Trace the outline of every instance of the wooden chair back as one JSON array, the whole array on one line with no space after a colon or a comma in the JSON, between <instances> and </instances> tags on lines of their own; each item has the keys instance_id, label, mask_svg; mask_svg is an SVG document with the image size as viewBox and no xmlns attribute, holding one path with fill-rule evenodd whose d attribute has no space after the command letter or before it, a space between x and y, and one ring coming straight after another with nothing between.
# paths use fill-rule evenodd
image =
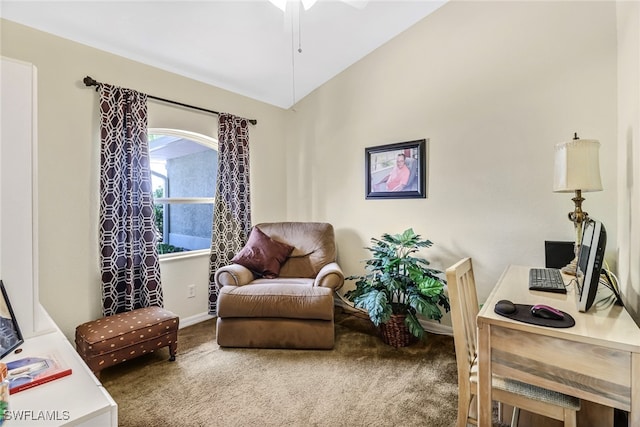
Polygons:
<instances>
[{"instance_id":1,"label":"wooden chair back","mask_svg":"<svg viewBox=\"0 0 640 427\"><path fill-rule=\"evenodd\" d=\"M479 309L471 258L464 258L446 270L447 287L449 295L457 366L459 394L457 427L465 426L470 422L475 424L474 419L469 417L469 411L472 400L472 396L476 394L476 385L471 383L471 370L477 355L477 326L476 319Z\"/></svg>"},{"instance_id":2,"label":"wooden chair back","mask_svg":"<svg viewBox=\"0 0 640 427\"><path fill-rule=\"evenodd\" d=\"M479 311L477 294L471 259L466 257L446 270L447 285L450 299L452 320L459 378L468 383L471 369L477 354L477 330L476 317Z\"/></svg>"}]
</instances>

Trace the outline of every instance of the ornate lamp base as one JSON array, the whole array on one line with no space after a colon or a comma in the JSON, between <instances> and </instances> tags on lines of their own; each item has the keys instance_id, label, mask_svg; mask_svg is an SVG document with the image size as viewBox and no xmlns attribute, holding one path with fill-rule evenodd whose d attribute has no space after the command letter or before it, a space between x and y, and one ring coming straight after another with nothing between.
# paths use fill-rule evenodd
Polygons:
<instances>
[{"instance_id":1,"label":"ornate lamp base","mask_svg":"<svg viewBox=\"0 0 640 427\"><path fill-rule=\"evenodd\" d=\"M568 264L565 266L561 268L561 272L569 275L576 276L577 272L577 257L574 257L572 261Z\"/></svg>"},{"instance_id":2,"label":"ornate lamp base","mask_svg":"<svg viewBox=\"0 0 640 427\"><path fill-rule=\"evenodd\" d=\"M561 269L562 272L566 274L576 276L577 272L579 249L581 245L583 224L584 222L588 221L588 213L583 211L582 210L581 206L584 199L581 195L581 190L575 190L575 197L572 199L575 205L574 211L568 214L568 218L574 225L575 232L576 236L574 248L574 257L572 261Z\"/></svg>"}]
</instances>

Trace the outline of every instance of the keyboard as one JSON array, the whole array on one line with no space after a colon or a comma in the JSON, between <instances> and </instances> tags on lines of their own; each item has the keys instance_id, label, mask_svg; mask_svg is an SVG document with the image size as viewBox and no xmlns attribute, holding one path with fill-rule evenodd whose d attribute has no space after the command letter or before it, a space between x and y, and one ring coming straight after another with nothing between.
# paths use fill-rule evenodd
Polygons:
<instances>
[{"instance_id":1,"label":"keyboard","mask_svg":"<svg viewBox=\"0 0 640 427\"><path fill-rule=\"evenodd\" d=\"M567 292L560 270L552 268L532 268L529 272L529 289L532 290L566 294Z\"/></svg>"}]
</instances>

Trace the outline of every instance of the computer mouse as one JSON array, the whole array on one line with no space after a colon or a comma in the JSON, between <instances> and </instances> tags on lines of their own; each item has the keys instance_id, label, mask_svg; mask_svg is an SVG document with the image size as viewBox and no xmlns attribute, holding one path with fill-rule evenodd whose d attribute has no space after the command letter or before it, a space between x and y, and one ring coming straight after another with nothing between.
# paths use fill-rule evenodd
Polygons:
<instances>
[{"instance_id":1,"label":"computer mouse","mask_svg":"<svg viewBox=\"0 0 640 427\"><path fill-rule=\"evenodd\" d=\"M504 314L511 314L515 312L516 308L515 304L508 300L501 300L497 302L495 306L495 310L499 313Z\"/></svg>"},{"instance_id":2,"label":"computer mouse","mask_svg":"<svg viewBox=\"0 0 640 427\"><path fill-rule=\"evenodd\" d=\"M545 319L556 320L560 320L564 319L564 314L560 311L552 307L543 304L539 304L531 307L531 312L533 316Z\"/></svg>"}]
</instances>

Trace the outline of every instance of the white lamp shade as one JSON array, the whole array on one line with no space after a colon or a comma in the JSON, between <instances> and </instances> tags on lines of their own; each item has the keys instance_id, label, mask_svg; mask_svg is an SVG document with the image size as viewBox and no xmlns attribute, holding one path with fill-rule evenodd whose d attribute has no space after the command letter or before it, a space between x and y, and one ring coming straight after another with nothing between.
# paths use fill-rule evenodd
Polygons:
<instances>
[{"instance_id":1,"label":"white lamp shade","mask_svg":"<svg viewBox=\"0 0 640 427\"><path fill-rule=\"evenodd\" d=\"M584 192L602 191L599 162L599 150L600 144L598 140L577 139L557 144L555 148L554 192L573 192L576 190L580 190Z\"/></svg>"}]
</instances>

